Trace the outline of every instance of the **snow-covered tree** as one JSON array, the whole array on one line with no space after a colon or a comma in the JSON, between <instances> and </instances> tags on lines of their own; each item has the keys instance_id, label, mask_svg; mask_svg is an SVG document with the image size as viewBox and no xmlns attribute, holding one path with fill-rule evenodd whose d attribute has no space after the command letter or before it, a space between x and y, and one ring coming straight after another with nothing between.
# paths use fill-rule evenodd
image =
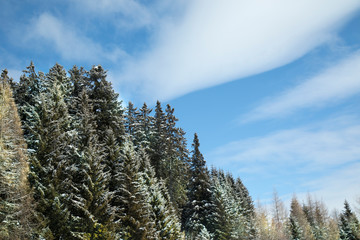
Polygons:
<instances>
[{"instance_id":1,"label":"snow-covered tree","mask_svg":"<svg viewBox=\"0 0 360 240\"><path fill-rule=\"evenodd\" d=\"M153 222L154 220L156 231L156 239L172 240L183 239L184 237L181 231L181 224L173 205L170 200L170 197L164 182L162 180L158 180L155 176L155 172L153 168L150 163L149 159L146 153L142 148L139 152L140 161L141 176L142 186L144 187L144 191L147 192L147 197L146 201L151 205L152 214L151 215Z\"/></svg>"},{"instance_id":2,"label":"snow-covered tree","mask_svg":"<svg viewBox=\"0 0 360 240\"><path fill-rule=\"evenodd\" d=\"M210 180L209 175L204 158L199 149L200 143L197 134L195 134L192 146L193 147L191 160L190 171L190 181L188 185L188 199L187 203L184 208L182 218L183 226L186 231L191 235L195 235L199 233L203 225L207 230L210 226L210 221L209 217L211 212L211 201Z\"/></svg>"},{"instance_id":3,"label":"snow-covered tree","mask_svg":"<svg viewBox=\"0 0 360 240\"><path fill-rule=\"evenodd\" d=\"M148 198L148 193L142 185L143 181L141 172L139 171L140 165L140 159L138 155L135 151L131 142L127 141L123 147L123 150L120 162L121 162L121 167L117 177L118 177L119 186L115 196L116 200L116 222L118 223L118 227L117 231L120 232L121 239L132 239L136 240L149 239L156 239L156 235L155 222L153 221L151 205L147 200Z\"/></svg>"},{"instance_id":4,"label":"snow-covered tree","mask_svg":"<svg viewBox=\"0 0 360 240\"><path fill-rule=\"evenodd\" d=\"M360 238L360 227L359 222L356 216L352 211L348 202L346 201L345 200L344 206L344 210L340 215L339 227L340 229L340 239L345 240L359 240Z\"/></svg>"},{"instance_id":5,"label":"snow-covered tree","mask_svg":"<svg viewBox=\"0 0 360 240\"><path fill-rule=\"evenodd\" d=\"M71 137L73 133L71 126L72 120L68 112L66 101L65 103L67 87L62 84L67 84L66 72L56 64L49 72L46 77L46 81L42 90L35 100L35 104L26 112L27 116L24 122L30 133L27 139L30 147L30 183L34 191L34 198L38 203L37 210L45 216L49 227L56 238L69 236L70 232L70 228L68 224L69 216L69 212L65 203L67 200L67 195L63 194L65 190L62 183L67 177L65 169L70 162L71 156Z\"/></svg>"},{"instance_id":6,"label":"snow-covered tree","mask_svg":"<svg viewBox=\"0 0 360 240\"><path fill-rule=\"evenodd\" d=\"M78 133L74 137L74 142L76 147L74 156L72 160L72 164L67 169L69 176L64 183L67 187L67 192L69 199L68 207L71 213L71 230L72 236L78 239L114 239L116 235L112 232L112 222L114 214L114 209L110 204L112 197L112 192L108 189L110 178L110 174L104 170L104 166L103 162L105 149L103 145L99 143L96 133L95 122L95 117L92 111L92 106L85 90L83 90L78 99L79 107L74 124Z\"/></svg>"}]
</instances>

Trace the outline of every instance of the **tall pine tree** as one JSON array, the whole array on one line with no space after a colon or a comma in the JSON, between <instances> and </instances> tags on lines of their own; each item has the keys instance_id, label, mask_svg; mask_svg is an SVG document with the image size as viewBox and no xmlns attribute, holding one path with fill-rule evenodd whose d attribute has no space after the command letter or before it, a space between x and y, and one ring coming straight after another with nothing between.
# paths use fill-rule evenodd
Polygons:
<instances>
[{"instance_id":1,"label":"tall pine tree","mask_svg":"<svg viewBox=\"0 0 360 240\"><path fill-rule=\"evenodd\" d=\"M192 239L202 231L208 232L210 225L210 221L209 217L211 210L210 200L211 202L210 181L209 175L204 158L199 149L200 145L199 140L197 134L195 134L192 146L193 147L191 160L190 171L190 181L188 185L188 202L184 208L182 218L183 226L190 236L190 239Z\"/></svg>"}]
</instances>

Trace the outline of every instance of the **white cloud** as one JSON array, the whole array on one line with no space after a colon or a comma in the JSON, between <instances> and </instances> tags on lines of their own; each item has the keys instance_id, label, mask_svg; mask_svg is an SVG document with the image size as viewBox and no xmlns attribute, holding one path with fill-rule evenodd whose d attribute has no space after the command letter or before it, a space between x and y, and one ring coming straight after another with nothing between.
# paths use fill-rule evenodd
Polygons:
<instances>
[{"instance_id":1,"label":"white cloud","mask_svg":"<svg viewBox=\"0 0 360 240\"><path fill-rule=\"evenodd\" d=\"M332 40L336 31L346 19L360 7L360 2L356 0L336 1L321 0L315 2L310 0L300 1L275 0L271 1L262 1L258 0L248 1L231 0L227 1L214 0L216 1L195 0L189 2L188 10L180 20L163 24L152 49L142 56L127 65L121 78L128 81L123 83L124 87L137 83L137 89L133 89L134 92L162 99L169 99L190 92L266 71L286 64L302 56L317 46Z\"/></svg>"},{"instance_id":2,"label":"white cloud","mask_svg":"<svg viewBox=\"0 0 360 240\"><path fill-rule=\"evenodd\" d=\"M74 2L77 6L77 10L89 12L94 15L91 17L101 17L102 19L111 18L113 22L114 16L117 20L116 25L118 25L135 28L151 25L154 21L155 15L151 10L137 1L133 0L79 0ZM70 3L74 3L71 0ZM122 19L123 21L119 20Z\"/></svg>"},{"instance_id":3,"label":"white cloud","mask_svg":"<svg viewBox=\"0 0 360 240\"><path fill-rule=\"evenodd\" d=\"M358 174L360 169L360 128L359 119L352 117L341 117L305 127L279 131L265 136L246 139L230 143L220 147L206 155L208 163L231 171L242 176L246 176L254 181L260 182L265 191L269 191L278 185L282 188L281 192L290 197L294 191L301 199L305 199L306 193L315 194L319 199L323 199L330 208L341 208L345 198L353 202L359 194L360 175ZM256 188L248 190L257 197L265 198L269 197L263 192L256 193ZM256 184L249 181L249 185Z\"/></svg>"},{"instance_id":4,"label":"white cloud","mask_svg":"<svg viewBox=\"0 0 360 240\"><path fill-rule=\"evenodd\" d=\"M306 184L309 188L316 189L312 193L319 197L321 196L321 199L325 201L330 210L334 209L343 210L343 205L345 200L352 204L354 204L356 200L360 193L360 174L359 176L360 168L360 162L358 162L342 168L341 168L333 174L317 179Z\"/></svg>"},{"instance_id":5,"label":"white cloud","mask_svg":"<svg viewBox=\"0 0 360 240\"><path fill-rule=\"evenodd\" d=\"M321 106L327 103L332 103L360 92L360 80L358 72L360 68L360 52L356 52L356 53L342 61L338 64L328 69L316 76L306 80L304 82L272 99L268 99L265 103L259 106L249 113L241 118L245 122L270 118L282 117L303 108Z\"/></svg>"},{"instance_id":6,"label":"white cloud","mask_svg":"<svg viewBox=\"0 0 360 240\"><path fill-rule=\"evenodd\" d=\"M80 34L68 24L66 24L59 19L48 13L43 13L31 24L28 27L26 38L30 41L34 41L39 44L38 40L44 41L44 40L53 45L56 51L66 60L78 60L90 62L92 63L104 60L112 61L114 62L125 56L125 54L121 49L117 48L109 50L104 49L102 45L94 42L89 38Z\"/></svg>"},{"instance_id":7,"label":"white cloud","mask_svg":"<svg viewBox=\"0 0 360 240\"><path fill-rule=\"evenodd\" d=\"M279 131L262 137L252 138L230 143L224 146L220 147L209 155L213 162L221 161L222 164L231 166L232 164L241 163L242 167L255 170L259 167L259 172L267 171L268 164L287 169L287 168L297 166L297 171L317 171L327 169L339 165L355 161L360 159L360 125L354 123L350 124L343 124L340 119L338 122L334 121L327 123L323 123L322 128L314 127L298 128ZM258 167L253 168L254 164Z\"/></svg>"}]
</instances>

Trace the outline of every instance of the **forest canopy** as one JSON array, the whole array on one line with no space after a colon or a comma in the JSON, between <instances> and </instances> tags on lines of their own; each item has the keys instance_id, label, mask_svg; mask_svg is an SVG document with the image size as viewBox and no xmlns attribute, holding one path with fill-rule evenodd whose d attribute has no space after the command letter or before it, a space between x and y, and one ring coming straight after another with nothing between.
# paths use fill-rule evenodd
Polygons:
<instances>
[{"instance_id":1,"label":"forest canopy","mask_svg":"<svg viewBox=\"0 0 360 240\"><path fill-rule=\"evenodd\" d=\"M153 110L145 103L139 108L130 102L124 108L107 77L107 72L99 65L88 70L75 66L67 71L57 63L46 73L36 71L32 62L17 82L9 77L6 70L2 72L0 82L0 239L178 239L360 239L360 226L356 215L346 200L341 214L331 215L323 203L309 196L306 202L301 203L294 195L288 213L280 198L274 193L272 213L260 205L256 208L247 188L240 179L220 169L209 169L201 152L199 135L195 134L189 150L184 130L178 126L174 108L169 105L163 107L158 100Z\"/></svg>"}]
</instances>

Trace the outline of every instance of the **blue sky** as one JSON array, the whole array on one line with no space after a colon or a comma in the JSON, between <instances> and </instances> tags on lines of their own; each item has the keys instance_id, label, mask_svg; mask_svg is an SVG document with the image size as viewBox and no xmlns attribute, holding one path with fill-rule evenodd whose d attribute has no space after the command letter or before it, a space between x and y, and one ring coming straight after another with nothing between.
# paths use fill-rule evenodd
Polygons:
<instances>
[{"instance_id":1,"label":"blue sky","mask_svg":"<svg viewBox=\"0 0 360 240\"><path fill-rule=\"evenodd\" d=\"M253 198L268 202L275 187L286 202L294 192L302 199L308 192L325 201L330 208L341 208L345 198L352 202L360 195L360 85L360 2L356 0L305 0L301 1L273 0L269 1L251 0L206 1L202 0L136 0L67 0L57 1L31 0L16 1L0 0L0 69L7 68L14 79L18 79L22 71L33 60L38 71L46 71L57 62L69 70L73 65L84 66L87 70L93 65L101 64L108 72L108 76L116 90L125 102L130 100L140 107L144 101L153 106L158 98L164 105L170 103L175 109L180 125L186 132L190 144L194 131L199 134L202 151L209 165L222 168L242 178Z\"/></svg>"}]
</instances>

